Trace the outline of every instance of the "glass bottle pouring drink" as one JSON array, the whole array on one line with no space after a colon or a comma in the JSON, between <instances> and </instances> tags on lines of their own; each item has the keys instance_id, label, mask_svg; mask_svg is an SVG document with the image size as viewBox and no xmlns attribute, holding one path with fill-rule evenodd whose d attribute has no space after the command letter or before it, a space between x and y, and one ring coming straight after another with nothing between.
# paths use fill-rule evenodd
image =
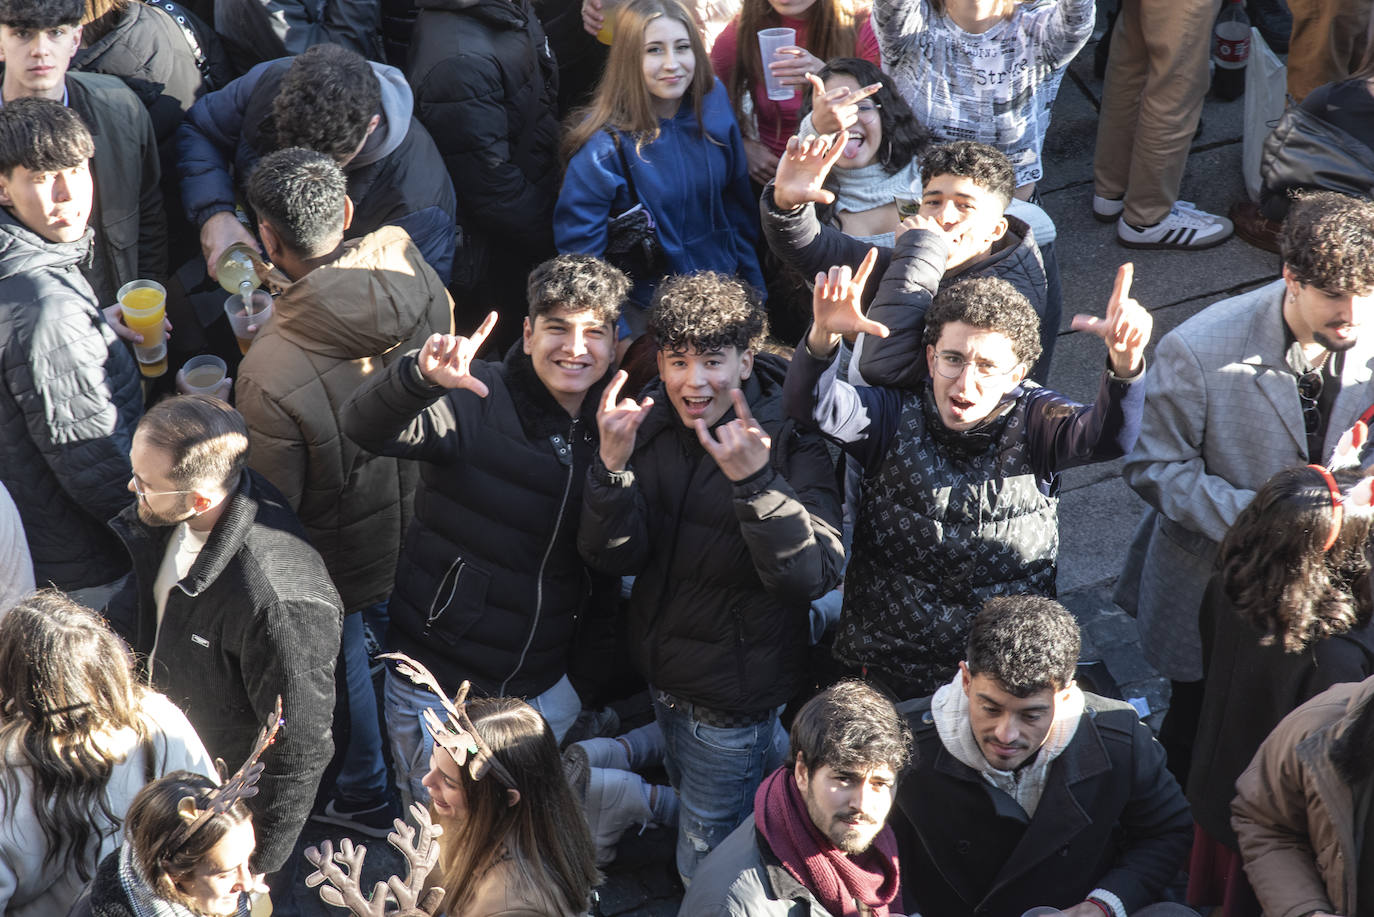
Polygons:
<instances>
[{"instance_id":1,"label":"glass bottle pouring drink","mask_svg":"<svg viewBox=\"0 0 1374 917\"><path fill-rule=\"evenodd\" d=\"M262 285L258 270L260 257L253 247L243 242L235 242L225 249L216 264L216 276L221 287L231 294L237 294L245 312L252 308L253 294ZM241 352L246 355L253 337L242 337L236 332L236 339Z\"/></svg>"}]
</instances>

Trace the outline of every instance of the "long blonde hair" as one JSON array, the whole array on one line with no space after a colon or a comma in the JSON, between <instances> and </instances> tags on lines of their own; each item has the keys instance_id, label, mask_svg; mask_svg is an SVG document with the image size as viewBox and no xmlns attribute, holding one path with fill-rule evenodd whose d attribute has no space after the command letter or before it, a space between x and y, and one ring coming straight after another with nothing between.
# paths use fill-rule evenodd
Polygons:
<instances>
[{"instance_id":1,"label":"long blonde hair","mask_svg":"<svg viewBox=\"0 0 1374 917\"><path fill-rule=\"evenodd\" d=\"M471 702L467 710L475 728L518 785L519 801L510 806L506 788L490 773L478 782L471 779L466 769L460 769L467 814L462 824L445 830L440 839L439 876L431 875L431 881L447 890L439 911L451 915L462 914L488 873L504 861L510 865L508 874L518 894L552 904L567 914L585 914L589 908L591 889L600 882L589 828L564 775L554 735L538 712L520 699L481 698ZM432 812L432 816L443 825L446 819Z\"/></svg>"},{"instance_id":2,"label":"long blonde hair","mask_svg":"<svg viewBox=\"0 0 1374 917\"><path fill-rule=\"evenodd\" d=\"M695 60L694 75L684 99L690 99L699 129L704 133L702 110L704 98L714 85L714 76L705 46L691 13L677 0L630 0L617 10L614 21L614 37L606 67L591 103L573 113L569 120L562 148L565 161L583 147L589 139L607 127L634 136L636 151L659 138L659 122L644 75L644 36L649 23L658 18L665 17L681 23L687 31Z\"/></svg>"},{"instance_id":3,"label":"long blonde hair","mask_svg":"<svg viewBox=\"0 0 1374 917\"><path fill-rule=\"evenodd\" d=\"M759 44L755 37L760 30L781 25L781 17L767 0L744 0L737 18L734 62L727 88L736 113L740 112L743 98L750 88L765 79ZM866 15L867 5L861 8L852 0L816 0L804 15L807 21L806 43L808 51L822 61L856 56L856 34L861 9Z\"/></svg>"}]
</instances>

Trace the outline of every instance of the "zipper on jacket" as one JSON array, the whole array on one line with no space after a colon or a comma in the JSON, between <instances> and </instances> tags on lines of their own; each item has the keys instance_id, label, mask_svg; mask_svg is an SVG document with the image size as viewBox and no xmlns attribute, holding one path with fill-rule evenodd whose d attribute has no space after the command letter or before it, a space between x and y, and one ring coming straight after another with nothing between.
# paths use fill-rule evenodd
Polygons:
<instances>
[{"instance_id":1,"label":"zipper on jacket","mask_svg":"<svg viewBox=\"0 0 1374 917\"><path fill-rule=\"evenodd\" d=\"M456 593L456 589L463 570L466 565L462 557L458 556L452 562L439 583L427 614L423 635L426 637L430 636L432 625L438 619L451 603ZM448 580L450 575L454 578L447 597L442 605L438 604L439 596L443 589L443 584Z\"/></svg>"},{"instance_id":2,"label":"zipper on jacket","mask_svg":"<svg viewBox=\"0 0 1374 917\"><path fill-rule=\"evenodd\" d=\"M521 670L541 618L544 580L546 568L560 533L575 473L575 463L573 459L573 443L578 431L579 419L574 418L566 441L560 443L557 435L551 439L561 462L564 457L562 453L566 452L566 464L568 469L564 489L554 527L539 566L536 583L536 607L525 642L515 666L502 682L497 696L506 696L508 684Z\"/></svg>"}]
</instances>

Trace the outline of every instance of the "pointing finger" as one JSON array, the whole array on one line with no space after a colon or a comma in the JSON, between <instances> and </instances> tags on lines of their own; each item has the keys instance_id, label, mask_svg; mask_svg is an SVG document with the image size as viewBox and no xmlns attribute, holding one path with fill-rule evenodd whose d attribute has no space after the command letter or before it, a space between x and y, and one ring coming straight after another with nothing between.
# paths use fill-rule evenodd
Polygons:
<instances>
[{"instance_id":1,"label":"pointing finger","mask_svg":"<svg viewBox=\"0 0 1374 917\"><path fill-rule=\"evenodd\" d=\"M498 313L495 311L491 311L470 339L473 342L474 350L479 349L481 345L493 329L498 319Z\"/></svg>"},{"instance_id":2,"label":"pointing finger","mask_svg":"<svg viewBox=\"0 0 1374 917\"><path fill-rule=\"evenodd\" d=\"M618 370L604 390L602 400L602 411L610 411L614 409L621 389L628 378L628 373L623 370Z\"/></svg>"},{"instance_id":3,"label":"pointing finger","mask_svg":"<svg viewBox=\"0 0 1374 917\"><path fill-rule=\"evenodd\" d=\"M737 417L743 421L748 426L758 427L757 423L753 417L746 400L741 389L736 388L731 390L731 395L735 408Z\"/></svg>"},{"instance_id":4,"label":"pointing finger","mask_svg":"<svg viewBox=\"0 0 1374 917\"><path fill-rule=\"evenodd\" d=\"M1132 262L1127 262L1119 266L1111 299L1115 303L1121 303L1130 298L1130 292L1133 279L1134 266Z\"/></svg>"},{"instance_id":5,"label":"pointing finger","mask_svg":"<svg viewBox=\"0 0 1374 917\"><path fill-rule=\"evenodd\" d=\"M866 254L853 278L853 283L862 290L866 283L868 278L872 271L876 262L878 251L877 247L871 247Z\"/></svg>"}]
</instances>

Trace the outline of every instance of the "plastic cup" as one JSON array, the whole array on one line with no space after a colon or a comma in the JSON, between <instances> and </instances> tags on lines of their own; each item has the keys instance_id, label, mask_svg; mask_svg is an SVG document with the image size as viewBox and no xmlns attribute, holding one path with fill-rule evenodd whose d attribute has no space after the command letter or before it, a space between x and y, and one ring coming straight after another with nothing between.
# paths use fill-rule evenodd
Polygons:
<instances>
[{"instance_id":1,"label":"plastic cup","mask_svg":"<svg viewBox=\"0 0 1374 917\"><path fill-rule=\"evenodd\" d=\"M768 65L775 60L776 51L780 48L796 46L796 34L793 28L771 28L758 31L758 37L764 73L767 98L773 101L785 101L795 97L796 87L782 85L777 77L773 75Z\"/></svg>"},{"instance_id":2,"label":"plastic cup","mask_svg":"<svg viewBox=\"0 0 1374 917\"><path fill-rule=\"evenodd\" d=\"M148 280L136 280L125 284L118 290L117 295L125 325L143 336L143 343L134 345L134 351L142 376L149 378L159 377L167 371L167 351L164 324L165 320L166 290L160 283Z\"/></svg>"},{"instance_id":3,"label":"plastic cup","mask_svg":"<svg viewBox=\"0 0 1374 917\"><path fill-rule=\"evenodd\" d=\"M241 352L245 356L257 332L272 316L272 296L264 290L257 290L252 293L245 303L245 298L240 294L234 294L226 299L224 308ZM254 331L249 331L249 326L258 326Z\"/></svg>"},{"instance_id":4,"label":"plastic cup","mask_svg":"<svg viewBox=\"0 0 1374 917\"><path fill-rule=\"evenodd\" d=\"M227 366L223 360L216 356L208 354L202 354L187 360L182 369L182 380L185 393L218 397L218 388L227 375Z\"/></svg>"},{"instance_id":5,"label":"plastic cup","mask_svg":"<svg viewBox=\"0 0 1374 917\"><path fill-rule=\"evenodd\" d=\"M604 45L611 46L613 42L614 30L614 21L622 0L602 0L601 10L603 17L603 24L596 36L597 40Z\"/></svg>"}]
</instances>

